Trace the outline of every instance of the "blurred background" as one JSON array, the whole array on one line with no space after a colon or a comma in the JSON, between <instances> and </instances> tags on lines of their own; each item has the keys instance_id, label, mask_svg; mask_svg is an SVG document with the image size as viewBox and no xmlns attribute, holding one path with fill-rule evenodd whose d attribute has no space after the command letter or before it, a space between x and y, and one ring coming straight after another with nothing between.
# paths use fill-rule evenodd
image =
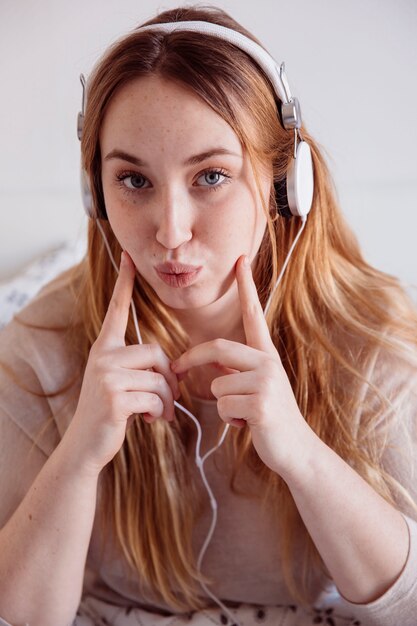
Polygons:
<instances>
[{"instance_id":1,"label":"blurred background","mask_svg":"<svg viewBox=\"0 0 417 626\"><path fill-rule=\"evenodd\" d=\"M400 278L416 301L417 257L415 238L417 231L417 158L414 151L417 141L416 101L417 97L417 4L416 0L257 0L219 0L212 3L224 9L261 39L277 62L284 60L292 93L299 98L306 126L322 147L335 182L343 212L357 234L367 260L379 268ZM15 278L34 263L64 248L70 265L84 250L87 219L82 210L79 182L79 143L76 133L76 119L81 106L80 72L88 76L94 64L110 43L159 11L178 6L179 1L87 0L0 0L0 54L1 104L0 127L0 285Z\"/></svg>"}]
</instances>

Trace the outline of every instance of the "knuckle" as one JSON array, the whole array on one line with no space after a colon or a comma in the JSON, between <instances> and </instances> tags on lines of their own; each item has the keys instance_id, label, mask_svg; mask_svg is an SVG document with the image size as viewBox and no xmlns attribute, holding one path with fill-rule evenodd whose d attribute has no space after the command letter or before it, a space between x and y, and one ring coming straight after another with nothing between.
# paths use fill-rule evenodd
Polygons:
<instances>
[{"instance_id":1,"label":"knuckle","mask_svg":"<svg viewBox=\"0 0 417 626\"><path fill-rule=\"evenodd\" d=\"M212 394L215 395L216 395L217 385L216 379L215 379L211 382L210 389Z\"/></svg>"},{"instance_id":2,"label":"knuckle","mask_svg":"<svg viewBox=\"0 0 417 626\"><path fill-rule=\"evenodd\" d=\"M165 380L162 374L155 372L156 373L152 373L152 377L153 385L158 389L162 389L164 386Z\"/></svg>"},{"instance_id":3,"label":"knuckle","mask_svg":"<svg viewBox=\"0 0 417 626\"><path fill-rule=\"evenodd\" d=\"M267 356L264 363L264 366L266 373L272 373L277 370L278 365L277 360L269 356Z\"/></svg>"},{"instance_id":4,"label":"knuckle","mask_svg":"<svg viewBox=\"0 0 417 626\"><path fill-rule=\"evenodd\" d=\"M213 340L213 346L215 349L220 351L224 350L227 344L227 341L223 338L217 338Z\"/></svg>"},{"instance_id":5,"label":"knuckle","mask_svg":"<svg viewBox=\"0 0 417 626\"><path fill-rule=\"evenodd\" d=\"M155 344L151 343L146 343L141 346L142 350L146 352L146 353L145 357L147 361L155 362L156 358Z\"/></svg>"},{"instance_id":6,"label":"knuckle","mask_svg":"<svg viewBox=\"0 0 417 626\"><path fill-rule=\"evenodd\" d=\"M152 405L156 407L162 404L162 402L160 398L157 394L151 394L151 401Z\"/></svg>"},{"instance_id":7,"label":"knuckle","mask_svg":"<svg viewBox=\"0 0 417 626\"><path fill-rule=\"evenodd\" d=\"M268 372L259 372L258 375L258 391L263 393L264 392L268 389L269 385L270 377Z\"/></svg>"},{"instance_id":8,"label":"knuckle","mask_svg":"<svg viewBox=\"0 0 417 626\"><path fill-rule=\"evenodd\" d=\"M156 394L151 394L150 399L150 405L153 411L154 411L159 414L163 414L164 407L163 403L160 397Z\"/></svg>"},{"instance_id":9,"label":"knuckle","mask_svg":"<svg viewBox=\"0 0 417 626\"><path fill-rule=\"evenodd\" d=\"M155 342L151 344L153 347L153 351L154 349L155 354L164 356L164 352L160 344L159 344Z\"/></svg>"},{"instance_id":10,"label":"knuckle","mask_svg":"<svg viewBox=\"0 0 417 626\"><path fill-rule=\"evenodd\" d=\"M108 391L103 397L112 414L114 415L119 413L121 409L121 403L120 399L119 394L112 392Z\"/></svg>"},{"instance_id":11,"label":"knuckle","mask_svg":"<svg viewBox=\"0 0 417 626\"><path fill-rule=\"evenodd\" d=\"M100 377L101 384L106 390L106 388L110 390L114 388L114 375L110 372L107 370L102 373Z\"/></svg>"},{"instance_id":12,"label":"knuckle","mask_svg":"<svg viewBox=\"0 0 417 626\"><path fill-rule=\"evenodd\" d=\"M264 396L261 396L257 404L257 408L261 415L266 415L270 409L269 409L267 400L266 399Z\"/></svg>"},{"instance_id":13,"label":"knuckle","mask_svg":"<svg viewBox=\"0 0 417 626\"><path fill-rule=\"evenodd\" d=\"M98 370L103 369L105 369L107 360L107 357L101 348L97 347L95 348L90 350L90 356L92 356L93 357L94 365Z\"/></svg>"},{"instance_id":14,"label":"knuckle","mask_svg":"<svg viewBox=\"0 0 417 626\"><path fill-rule=\"evenodd\" d=\"M140 382L139 378L140 374L140 372L135 372L129 371L125 373L127 373L130 386L131 386L132 390L136 389Z\"/></svg>"},{"instance_id":15,"label":"knuckle","mask_svg":"<svg viewBox=\"0 0 417 626\"><path fill-rule=\"evenodd\" d=\"M228 401L226 396L222 396L224 397L219 398L217 402L217 406L218 412L221 417L225 417L227 410L228 405Z\"/></svg>"},{"instance_id":16,"label":"knuckle","mask_svg":"<svg viewBox=\"0 0 417 626\"><path fill-rule=\"evenodd\" d=\"M94 362L94 367L97 373L100 377L103 377L108 371L108 360L106 356L104 354L100 353L99 355L95 357Z\"/></svg>"},{"instance_id":17,"label":"knuckle","mask_svg":"<svg viewBox=\"0 0 417 626\"><path fill-rule=\"evenodd\" d=\"M160 349L160 345L154 342L152 343L146 344L147 346L148 351L153 355L156 355Z\"/></svg>"}]
</instances>

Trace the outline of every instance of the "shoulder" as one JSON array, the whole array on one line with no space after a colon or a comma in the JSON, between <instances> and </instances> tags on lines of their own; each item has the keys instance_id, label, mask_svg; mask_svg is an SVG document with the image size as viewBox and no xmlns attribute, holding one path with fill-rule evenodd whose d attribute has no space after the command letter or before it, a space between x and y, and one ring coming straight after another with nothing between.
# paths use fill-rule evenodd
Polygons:
<instances>
[{"instance_id":1,"label":"shoulder","mask_svg":"<svg viewBox=\"0 0 417 626\"><path fill-rule=\"evenodd\" d=\"M79 394L82 365L81 355L78 346L82 334L77 303L77 290L79 290L79 280L68 270L43 287L40 291L0 332L0 414L6 419L11 419L32 438L42 423L53 417L57 434L61 437L67 426Z\"/></svg>"},{"instance_id":2,"label":"shoulder","mask_svg":"<svg viewBox=\"0 0 417 626\"><path fill-rule=\"evenodd\" d=\"M343 360L341 371L359 376L363 384L372 383L381 388L394 393L400 387L407 386L417 375L417 335L407 330L401 331L390 324L389 328L385 325L378 328L373 328L372 333L367 334L336 328L329 335L329 341L332 348ZM345 378L341 376L342 383L346 384ZM334 371L338 371L337 366Z\"/></svg>"},{"instance_id":3,"label":"shoulder","mask_svg":"<svg viewBox=\"0 0 417 626\"><path fill-rule=\"evenodd\" d=\"M20 321L24 324L42 326L52 329L65 328L77 322L76 316L78 310L76 306L79 295L81 279L80 265L69 268L60 274L45 285L44 285L30 302L14 316L14 320Z\"/></svg>"},{"instance_id":4,"label":"shoulder","mask_svg":"<svg viewBox=\"0 0 417 626\"><path fill-rule=\"evenodd\" d=\"M14 316L10 322L0 332L0 357L7 355L10 351L19 356L26 361L36 363L36 355L47 354L51 355L51 351L68 349L73 329L79 326L77 299L80 279L76 277L71 268L46 284L30 302Z\"/></svg>"},{"instance_id":5,"label":"shoulder","mask_svg":"<svg viewBox=\"0 0 417 626\"><path fill-rule=\"evenodd\" d=\"M384 391L391 399L400 398L405 394L412 392L416 393L417 375L417 342L386 334L383 339L389 341L389 345L380 345L375 350L373 361L372 376L372 381L374 385Z\"/></svg>"}]
</instances>

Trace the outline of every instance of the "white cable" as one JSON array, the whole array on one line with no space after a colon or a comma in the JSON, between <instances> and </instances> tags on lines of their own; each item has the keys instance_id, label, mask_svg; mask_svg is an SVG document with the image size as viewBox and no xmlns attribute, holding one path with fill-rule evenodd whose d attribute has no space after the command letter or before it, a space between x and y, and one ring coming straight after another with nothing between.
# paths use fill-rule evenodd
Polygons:
<instances>
[{"instance_id":1,"label":"white cable","mask_svg":"<svg viewBox=\"0 0 417 626\"><path fill-rule=\"evenodd\" d=\"M264 315L265 317L269 308L274 294L277 287L281 280L288 263L293 251L304 228L307 220L307 216L302 216L301 219L302 223L301 227L294 240L291 246L275 285L269 297L264 310Z\"/></svg>"},{"instance_id":2,"label":"white cable","mask_svg":"<svg viewBox=\"0 0 417 626\"><path fill-rule=\"evenodd\" d=\"M199 470L204 485L208 493L212 510L212 520L209 531L199 554L197 561L197 570L201 574L201 569L203 558L214 533L215 528L217 521L217 502L211 489L204 471L204 463L223 443L231 424L226 424L220 439L216 445L212 448L202 457L200 453L202 437L202 430L197 418L184 406L174 400L174 405L191 418L195 424L197 429L197 437L195 453L195 463ZM302 225L288 253L274 287L268 299L267 303L263 312L265 317L271 303L273 295L281 280L290 258L307 220L307 216L301 217ZM234 626L240 626L235 618L222 601L213 594L203 582L199 583L208 596L212 598L216 603L226 614L231 619ZM120 273L113 256L106 236L98 218L96 222L103 238L104 243L116 272ZM132 298L131 305L135 328L139 344L143 343L139 328L135 306Z\"/></svg>"}]
</instances>

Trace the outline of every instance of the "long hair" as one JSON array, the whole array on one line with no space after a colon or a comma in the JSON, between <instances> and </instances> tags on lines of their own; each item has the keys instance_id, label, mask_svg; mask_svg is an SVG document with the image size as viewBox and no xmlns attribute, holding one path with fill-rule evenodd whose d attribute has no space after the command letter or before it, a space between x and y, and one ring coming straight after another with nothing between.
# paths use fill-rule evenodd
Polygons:
<instances>
[{"instance_id":1,"label":"long hair","mask_svg":"<svg viewBox=\"0 0 417 626\"><path fill-rule=\"evenodd\" d=\"M316 434L359 473L386 500L394 504L401 498L411 500L404 488L384 469L382 457L388 431L376 426L395 420L391 401L366 373L377 352L402 360L408 344L417 349L417 312L398 279L372 267L365 261L356 238L342 214L322 151L303 125L301 133L312 149L315 187L312 208L298 245L269 309L266 321L303 416ZM193 91L231 126L248 154L256 174L265 163L272 167L274 183L283 183L293 151L293 134L285 130L280 121L277 98L267 76L251 57L233 45L214 37L188 32L165 33L133 30L106 50L89 79L82 143L82 163L90 178L93 199L117 263L122 250L107 221L101 178L100 128L111 98L121 87L137 77L155 75L172 80ZM193 423L177 409L175 421L146 424L140 418L133 421L121 449L100 474L100 510L103 532L109 532L123 555L128 570L160 599L179 611L202 607L198 594L200 576L193 557L191 539L196 516L196 492L186 468ZM231 486L236 490L240 467L247 465L260 476L265 485L264 502L276 516L282 552L282 567L289 590L299 602L310 602L309 590L315 575L329 575L301 519L290 492L283 480L262 463L253 447L248 429L231 429L228 438L235 465ZM78 297L84 364L98 335L109 304L116 276L94 219L89 221L87 257L70 276L81 278ZM254 266L254 277L263 308L301 223L277 217L274 186L263 207L268 223ZM170 360L176 358L188 348L188 336L145 280L136 276L133 296L144 342L158 342ZM260 43L222 9L200 6L166 10L145 24L187 20L202 20L229 27ZM180 382L182 404L195 410L185 381ZM294 550L303 550L303 572L294 571ZM126 343L137 343L132 319L127 328ZM364 384L367 394L359 394Z\"/></svg>"}]
</instances>

